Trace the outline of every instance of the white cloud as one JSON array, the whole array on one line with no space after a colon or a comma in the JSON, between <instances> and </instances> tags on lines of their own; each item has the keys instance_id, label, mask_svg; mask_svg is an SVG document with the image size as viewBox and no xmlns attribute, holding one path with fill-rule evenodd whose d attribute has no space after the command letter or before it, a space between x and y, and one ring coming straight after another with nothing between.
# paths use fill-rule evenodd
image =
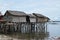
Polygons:
<instances>
[{"instance_id":1,"label":"white cloud","mask_svg":"<svg viewBox=\"0 0 60 40\"><path fill-rule=\"evenodd\" d=\"M41 13L48 16L52 18L56 16L60 15L59 13L60 13L59 9L60 11L60 0L11 0L13 1L9 0L11 1L7 0L8 1L3 0L5 1L0 1L0 11L4 12L3 13L7 10L20 10L24 11L28 13L30 12L30 13L34 12Z\"/></svg>"}]
</instances>

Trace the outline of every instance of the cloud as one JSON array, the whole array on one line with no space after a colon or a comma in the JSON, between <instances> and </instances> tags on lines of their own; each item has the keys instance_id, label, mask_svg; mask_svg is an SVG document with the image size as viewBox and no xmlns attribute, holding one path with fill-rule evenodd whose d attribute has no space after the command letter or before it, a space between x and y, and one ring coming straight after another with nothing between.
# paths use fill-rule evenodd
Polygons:
<instances>
[{"instance_id":1,"label":"cloud","mask_svg":"<svg viewBox=\"0 0 60 40\"><path fill-rule=\"evenodd\" d=\"M60 15L60 10L59 12L60 8L60 0L14 0L10 1L12 0L6 0L8 1L2 0L3 1L0 0L0 11L4 12L3 13L7 10L21 10L28 13L33 13L34 12L43 14L52 18L56 16Z\"/></svg>"},{"instance_id":2,"label":"cloud","mask_svg":"<svg viewBox=\"0 0 60 40\"><path fill-rule=\"evenodd\" d=\"M0 10L2 13L3 15L7 9L8 10L14 5L16 5L12 2L4 2L4 1L0 3Z\"/></svg>"}]
</instances>

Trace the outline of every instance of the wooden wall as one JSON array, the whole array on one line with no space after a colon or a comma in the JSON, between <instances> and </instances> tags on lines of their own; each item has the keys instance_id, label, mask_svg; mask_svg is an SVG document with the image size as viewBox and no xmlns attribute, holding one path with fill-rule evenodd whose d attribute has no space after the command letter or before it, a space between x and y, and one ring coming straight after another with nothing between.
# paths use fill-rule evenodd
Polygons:
<instances>
[{"instance_id":1,"label":"wooden wall","mask_svg":"<svg viewBox=\"0 0 60 40\"><path fill-rule=\"evenodd\" d=\"M30 22L36 22L36 18L30 18Z\"/></svg>"},{"instance_id":2,"label":"wooden wall","mask_svg":"<svg viewBox=\"0 0 60 40\"><path fill-rule=\"evenodd\" d=\"M26 17L18 17L12 16L12 22L26 22Z\"/></svg>"},{"instance_id":3,"label":"wooden wall","mask_svg":"<svg viewBox=\"0 0 60 40\"><path fill-rule=\"evenodd\" d=\"M45 18L38 18L37 21L40 22L47 22L49 20Z\"/></svg>"}]
</instances>

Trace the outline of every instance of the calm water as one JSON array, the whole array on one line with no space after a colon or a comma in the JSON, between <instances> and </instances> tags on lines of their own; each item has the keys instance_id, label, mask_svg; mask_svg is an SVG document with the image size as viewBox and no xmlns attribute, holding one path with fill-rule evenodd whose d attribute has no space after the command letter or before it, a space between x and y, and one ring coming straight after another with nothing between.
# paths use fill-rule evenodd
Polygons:
<instances>
[{"instance_id":1,"label":"calm water","mask_svg":"<svg viewBox=\"0 0 60 40\"><path fill-rule=\"evenodd\" d=\"M52 23L48 23L48 30L50 37L56 37L54 36L59 37L60 37L60 22L55 22L54 24Z\"/></svg>"}]
</instances>

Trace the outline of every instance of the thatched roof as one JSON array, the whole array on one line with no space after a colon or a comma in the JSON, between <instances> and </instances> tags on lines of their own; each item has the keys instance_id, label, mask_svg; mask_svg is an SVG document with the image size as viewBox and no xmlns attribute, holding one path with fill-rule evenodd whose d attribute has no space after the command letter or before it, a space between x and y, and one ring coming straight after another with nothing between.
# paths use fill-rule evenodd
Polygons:
<instances>
[{"instance_id":1,"label":"thatched roof","mask_svg":"<svg viewBox=\"0 0 60 40\"><path fill-rule=\"evenodd\" d=\"M36 13L34 13L32 14L38 17L46 17L44 15Z\"/></svg>"},{"instance_id":2,"label":"thatched roof","mask_svg":"<svg viewBox=\"0 0 60 40\"><path fill-rule=\"evenodd\" d=\"M9 13L12 15L17 16L26 16L26 13L21 11L15 11L7 10L6 13L8 12Z\"/></svg>"},{"instance_id":3,"label":"thatched roof","mask_svg":"<svg viewBox=\"0 0 60 40\"><path fill-rule=\"evenodd\" d=\"M49 19L49 18L41 14L35 13L32 14L36 16L36 17L45 18Z\"/></svg>"}]
</instances>

